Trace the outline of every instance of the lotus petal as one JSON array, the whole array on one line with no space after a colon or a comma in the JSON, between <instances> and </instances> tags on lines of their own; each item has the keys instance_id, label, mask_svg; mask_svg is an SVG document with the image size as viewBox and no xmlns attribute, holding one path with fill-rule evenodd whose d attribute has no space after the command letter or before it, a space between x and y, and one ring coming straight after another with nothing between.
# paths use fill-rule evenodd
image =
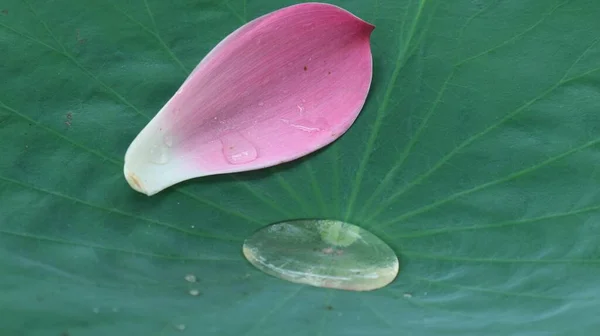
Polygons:
<instances>
[{"instance_id":1,"label":"lotus petal","mask_svg":"<svg viewBox=\"0 0 600 336\"><path fill-rule=\"evenodd\" d=\"M182 181L203 176L261 169L297 159L328 145L346 132L356 119L365 102L371 84L372 72L372 58L369 39L375 27L337 6L319 3L306 3L283 8L260 17L240 27L218 44L196 67L173 96L132 142L125 155L124 175L132 188L149 196Z\"/></svg>"}]
</instances>

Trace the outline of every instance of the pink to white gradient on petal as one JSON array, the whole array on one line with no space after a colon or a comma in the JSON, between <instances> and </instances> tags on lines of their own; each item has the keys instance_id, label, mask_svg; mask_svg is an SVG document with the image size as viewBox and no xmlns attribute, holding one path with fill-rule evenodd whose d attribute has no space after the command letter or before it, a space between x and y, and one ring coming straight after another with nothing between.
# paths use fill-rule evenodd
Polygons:
<instances>
[{"instance_id":1,"label":"pink to white gradient on petal","mask_svg":"<svg viewBox=\"0 0 600 336\"><path fill-rule=\"evenodd\" d=\"M260 17L242 26L219 43L197 66L174 95L132 142L125 156L124 175L132 188L147 195L152 195L174 184L196 177L260 169L291 161L311 153L331 143L347 131L357 118L364 104L371 85L372 73L372 61L370 38L375 27L338 6L319 3L305 3L280 9Z\"/></svg>"}]
</instances>

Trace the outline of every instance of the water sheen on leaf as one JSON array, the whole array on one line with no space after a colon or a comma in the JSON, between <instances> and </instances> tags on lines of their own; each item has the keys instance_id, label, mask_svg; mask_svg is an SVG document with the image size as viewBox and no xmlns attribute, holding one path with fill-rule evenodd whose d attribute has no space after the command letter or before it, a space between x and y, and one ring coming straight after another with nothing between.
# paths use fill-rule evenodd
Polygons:
<instances>
[{"instance_id":1,"label":"water sheen on leaf","mask_svg":"<svg viewBox=\"0 0 600 336\"><path fill-rule=\"evenodd\" d=\"M289 0L116 1L6 0L0 3L0 234L2 333L9 335L178 335L184 333L199 335L280 335L293 329L294 335L438 335L594 335L600 308L599 185L600 112L600 2L589 0L376 0L336 0L332 2L373 23L373 83L365 108L351 130L329 147L299 161L265 170L189 181L150 199L129 189L122 176L122 159L129 142L174 92L198 62L227 34L252 18L296 2ZM402 270L395 282L379 291L360 293L327 290L284 282L261 273L246 262L239 251L244 239L264 225L294 218L334 218L359 224L387 242L401 258ZM197 277L194 283L185 280L190 273Z\"/></svg>"}]
</instances>

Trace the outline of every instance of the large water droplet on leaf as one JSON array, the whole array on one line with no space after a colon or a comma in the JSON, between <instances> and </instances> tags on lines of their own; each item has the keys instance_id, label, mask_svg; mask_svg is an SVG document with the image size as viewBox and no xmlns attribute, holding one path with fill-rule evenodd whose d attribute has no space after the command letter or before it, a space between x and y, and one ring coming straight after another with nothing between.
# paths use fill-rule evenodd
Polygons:
<instances>
[{"instance_id":1,"label":"large water droplet on leaf","mask_svg":"<svg viewBox=\"0 0 600 336\"><path fill-rule=\"evenodd\" d=\"M340 221L328 220L295 220L271 225L256 232L243 243L243 254L255 267L268 274L288 281L322 287L358 291L366 291L381 288L392 282L398 273L399 267L398 259L393 250L383 241L371 233L357 226Z\"/></svg>"}]
</instances>

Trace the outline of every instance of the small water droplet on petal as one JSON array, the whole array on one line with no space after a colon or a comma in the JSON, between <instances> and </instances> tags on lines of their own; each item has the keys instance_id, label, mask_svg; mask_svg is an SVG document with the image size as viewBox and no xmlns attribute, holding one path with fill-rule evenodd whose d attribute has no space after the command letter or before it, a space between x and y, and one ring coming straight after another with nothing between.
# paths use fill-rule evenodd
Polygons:
<instances>
[{"instance_id":1,"label":"small water droplet on petal","mask_svg":"<svg viewBox=\"0 0 600 336\"><path fill-rule=\"evenodd\" d=\"M247 260L261 271L284 280L320 287L357 291L366 291L381 288L392 282L398 273L399 267L398 259L394 252L387 244L371 233L357 226L340 221L328 220L296 220L274 224L256 232L244 242L243 253Z\"/></svg>"},{"instance_id":2,"label":"small water droplet on petal","mask_svg":"<svg viewBox=\"0 0 600 336\"><path fill-rule=\"evenodd\" d=\"M163 143L164 141L165 146L169 147L169 148L173 146L173 136L169 134L165 134L163 138Z\"/></svg>"},{"instance_id":3,"label":"small water droplet on petal","mask_svg":"<svg viewBox=\"0 0 600 336\"><path fill-rule=\"evenodd\" d=\"M328 129L330 126L324 118L320 118L315 122L306 119L302 119L295 121L289 121L281 119L292 127L299 130L306 132L313 133L322 131Z\"/></svg>"},{"instance_id":4,"label":"small water droplet on petal","mask_svg":"<svg viewBox=\"0 0 600 336\"><path fill-rule=\"evenodd\" d=\"M149 155L149 160L153 163L162 165L165 164L169 162L169 152L167 148L167 147L162 144L156 144L151 147Z\"/></svg>"},{"instance_id":5,"label":"small water droplet on petal","mask_svg":"<svg viewBox=\"0 0 600 336\"><path fill-rule=\"evenodd\" d=\"M232 164L242 164L251 162L255 160L258 156L258 152L256 148L244 136L239 133L233 133L225 136L221 138L223 149L223 154L228 162Z\"/></svg>"}]
</instances>

